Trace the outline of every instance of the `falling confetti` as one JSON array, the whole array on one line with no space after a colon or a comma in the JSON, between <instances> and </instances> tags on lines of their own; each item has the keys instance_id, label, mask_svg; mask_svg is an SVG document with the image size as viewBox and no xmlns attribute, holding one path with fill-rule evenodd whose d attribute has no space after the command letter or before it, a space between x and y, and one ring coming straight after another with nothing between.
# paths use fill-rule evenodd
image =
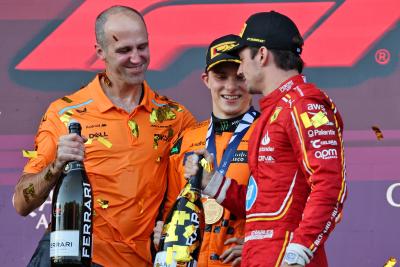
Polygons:
<instances>
[{"instance_id":1,"label":"falling confetti","mask_svg":"<svg viewBox=\"0 0 400 267\"><path fill-rule=\"evenodd\" d=\"M382 140L384 138L383 135L382 131L380 130L378 126L372 126L372 130L374 131L378 141Z\"/></svg>"}]
</instances>

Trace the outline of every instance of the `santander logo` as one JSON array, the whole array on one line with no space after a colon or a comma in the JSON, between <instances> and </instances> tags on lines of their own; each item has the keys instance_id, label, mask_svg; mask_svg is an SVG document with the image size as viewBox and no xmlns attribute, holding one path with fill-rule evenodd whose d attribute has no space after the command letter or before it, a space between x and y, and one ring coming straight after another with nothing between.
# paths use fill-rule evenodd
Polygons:
<instances>
[{"instance_id":1,"label":"santander logo","mask_svg":"<svg viewBox=\"0 0 400 267\"><path fill-rule=\"evenodd\" d=\"M261 142L261 144L265 146L269 144L270 143L270 139L268 134L268 130L267 132L263 138Z\"/></svg>"}]
</instances>

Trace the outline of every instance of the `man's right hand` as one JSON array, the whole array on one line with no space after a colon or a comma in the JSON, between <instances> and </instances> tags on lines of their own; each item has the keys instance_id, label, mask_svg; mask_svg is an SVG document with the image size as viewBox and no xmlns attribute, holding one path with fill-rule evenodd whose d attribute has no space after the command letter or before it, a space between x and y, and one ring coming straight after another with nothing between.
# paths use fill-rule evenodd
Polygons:
<instances>
[{"instance_id":1,"label":"man's right hand","mask_svg":"<svg viewBox=\"0 0 400 267\"><path fill-rule=\"evenodd\" d=\"M211 155L206 149L201 149L193 152L195 153L187 157L184 168L184 176L187 180L188 179L193 176L195 176L199 168L199 156L202 155L207 162L212 166L214 161L214 157L212 153ZM203 189L207 186L215 172L213 168L209 173L207 170L203 169L202 184L202 189Z\"/></svg>"},{"instance_id":2,"label":"man's right hand","mask_svg":"<svg viewBox=\"0 0 400 267\"><path fill-rule=\"evenodd\" d=\"M16 210L20 215L25 216L41 205L47 198L50 192L56 183L65 165L68 161L75 160L83 161L85 153L84 143L87 139L85 137L81 137L76 134L70 134L59 137L57 147L57 151L55 156L55 160L40 172L38 173L23 173L15 188L13 199L13 204Z\"/></svg>"},{"instance_id":3,"label":"man's right hand","mask_svg":"<svg viewBox=\"0 0 400 267\"><path fill-rule=\"evenodd\" d=\"M84 143L88 140L74 133L62 136L59 139L57 147L57 152L55 161L53 165L53 171L52 169L53 174L61 173L64 167L67 162L72 160L83 161L85 156L85 148Z\"/></svg>"}]
</instances>

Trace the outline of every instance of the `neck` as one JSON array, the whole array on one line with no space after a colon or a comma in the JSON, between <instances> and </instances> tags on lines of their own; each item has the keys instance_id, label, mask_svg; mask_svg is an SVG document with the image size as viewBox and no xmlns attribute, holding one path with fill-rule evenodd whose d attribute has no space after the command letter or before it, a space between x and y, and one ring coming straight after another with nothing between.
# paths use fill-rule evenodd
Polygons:
<instances>
[{"instance_id":1,"label":"neck","mask_svg":"<svg viewBox=\"0 0 400 267\"><path fill-rule=\"evenodd\" d=\"M127 84L107 75L105 75L100 79L102 88L104 92L114 105L123 109L129 113L131 113L136 106L140 104L142 93L142 84L135 85Z\"/></svg>"},{"instance_id":2,"label":"neck","mask_svg":"<svg viewBox=\"0 0 400 267\"><path fill-rule=\"evenodd\" d=\"M223 132L234 132L239 124L241 119L243 118L244 114L241 114L237 116L229 118L219 118L212 113L213 126L214 128L215 133L220 134Z\"/></svg>"},{"instance_id":3,"label":"neck","mask_svg":"<svg viewBox=\"0 0 400 267\"><path fill-rule=\"evenodd\" d=\"M262 93L265 97L267 95L276 89L285 81L294 76L299 74L297 70L291 70L287 71L277 68L273 68L271 69L266 71L267 73L267 81L265 81L265 86L262 88L266 88L262 91Z\"/></svg>"}]
</instances>

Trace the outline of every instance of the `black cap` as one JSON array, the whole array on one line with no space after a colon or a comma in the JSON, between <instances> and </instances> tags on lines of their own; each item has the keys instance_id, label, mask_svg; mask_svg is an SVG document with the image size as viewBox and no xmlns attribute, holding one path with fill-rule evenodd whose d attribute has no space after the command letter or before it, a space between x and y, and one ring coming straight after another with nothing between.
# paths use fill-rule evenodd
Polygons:
<instances>
[{"instance_id":1,"label":"black cap","mask_svg":"<svg viewBox=\"0 0 400 267\"><path fill-rule=\"evenodd\" d=\"M296 25L289 17L274 11L262 12L254 14L249 17L244 25L240 35L241 38L239 42L239 46L233 48L228 52L233 55L238 53L243 48L247 46L254 47L259 47L264 46L269 49L284 50L291 51L298 55L300 55L302 51L303 40Z\"/></svg>"},{"instance_id":2,"label":"black cap","mask_svg":"<svg viewBox=\"0 0 400 267\"><path fill-rule=\"evenodd\" d=\"M240 37L236 35L231 34L219 38L213 41L208 48L206 58L206 71L209 71L213 67L218 64L224 62L234 62L240 64L240 60L238 56L225 53L226 51L230 50L239 44Z\"/></svg>"}]
</instances>

